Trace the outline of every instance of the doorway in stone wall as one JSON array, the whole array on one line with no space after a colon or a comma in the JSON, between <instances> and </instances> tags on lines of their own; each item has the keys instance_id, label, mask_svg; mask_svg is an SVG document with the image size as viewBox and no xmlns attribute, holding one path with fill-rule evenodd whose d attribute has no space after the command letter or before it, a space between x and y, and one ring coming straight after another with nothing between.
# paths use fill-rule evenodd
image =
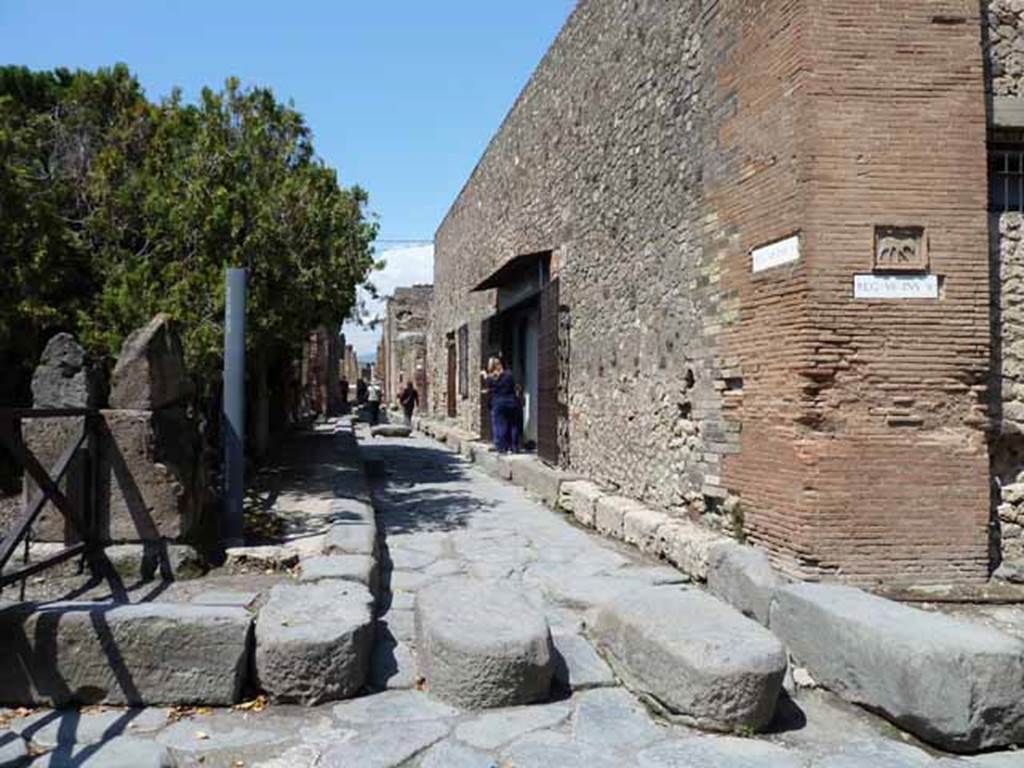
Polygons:
<instances>
[{"instance_id":1,"label":"doorway in stone wall","mask_svg":"<svg viewBox=\"0 0 1024 768\"><path fill-rule=\"evenodd\" d=\"M481 327L481 357L483 363L491 356L499 356L506 368L511 372L520 391L523 406L521 448L531 451L538 449L544 429L544 414L555 410L545 405L545 395L542 391L543 372L551 368L550 362L543 359L541 298L550 282L550 251L515 257L474 288L475 292L496 289L496 313L484 321ZM482 432L489 432L489 412L483 397L480 404ZM550 354L558 354L555 348Z\"/></svg>"},{"instance_id":2,"label":"doorway in stone wall","mask_svg":"<svg viewBox=\"0 0 1024 768\"><path fill-rule=\"evenodd\" d=\"M457 353L454 332L447 334L446 338L447 354L447 416L454 419L457 415Z\"/></svg>"}]
</instances>

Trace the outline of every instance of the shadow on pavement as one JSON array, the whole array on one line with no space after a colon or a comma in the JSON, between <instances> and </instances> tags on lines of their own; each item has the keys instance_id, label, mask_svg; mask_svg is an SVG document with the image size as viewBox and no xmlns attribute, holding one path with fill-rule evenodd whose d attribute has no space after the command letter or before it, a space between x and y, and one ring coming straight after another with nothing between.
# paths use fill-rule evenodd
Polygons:
<instances>
[{"instance_id":1,"label":"shadow on pavement","mask_svg":"<svg viewBox=\"0 0 1024 768\"><path fill-rule=\"evenodd\" d=\"M363 443L363 450L365 458L375 466L370 479L374 491L378 520L387 535L425 531L448 531L464 527L469 516L487 508L478 495L468 489L444 486L463 483L468 479L465 465L460 458L443 450L414 444L376 443Z\"/></svg>"}]
</instances>

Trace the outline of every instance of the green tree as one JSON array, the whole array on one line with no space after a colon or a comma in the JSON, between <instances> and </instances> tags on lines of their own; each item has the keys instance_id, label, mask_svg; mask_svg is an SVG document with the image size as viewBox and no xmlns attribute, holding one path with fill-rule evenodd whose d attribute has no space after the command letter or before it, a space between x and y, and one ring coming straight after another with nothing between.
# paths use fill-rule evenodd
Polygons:
<instances>
[{"instance_id":1,"label":"green tree","mask_svg":"<svg viewBox=\"0 0 1024 768\"><path fill-rule=\"evenodd\" d=\"M0 348L19 366L22 381L49 335L58 330L73 330L94 353L112 359L126 335L158 312L167 312L180 323L189 364L203 397L209 400L217 385L222 352L225 267L249 267L248 339L252 386L265 395L268 369L288 363L311 328L323 324L335 328L352 312L356 286L365 282L372 267L376 224L366 216L367 194L358 187L341 187L335 173L316 156L309 127L293 107L279 103L268 88L242 88L232 79L219 91L205 89L196 104L186 104L178 91L159 104L149 103L126 66L96 71L33 73L21 68L0 68L0 250L14 280L3 283L0 310Z\"/></svg>"}]
</instances>

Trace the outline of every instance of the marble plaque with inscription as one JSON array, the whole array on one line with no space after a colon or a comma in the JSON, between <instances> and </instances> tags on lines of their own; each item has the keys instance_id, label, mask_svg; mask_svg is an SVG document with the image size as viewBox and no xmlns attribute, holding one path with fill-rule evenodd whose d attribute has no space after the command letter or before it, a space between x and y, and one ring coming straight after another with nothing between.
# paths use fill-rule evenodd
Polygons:
<instances>
[{"instance_id":1,"label":"marble plaque with inscription","mask_svg":"<svg viewBox=\"0 0 1024 768\"><path fill-rule=\"evenodd\" d=\"M939 283L937 275L890 275L863 274L854 276L854 299L870 300L939 299Z\"/></svg>"},{"instance_id":2,"label":"marble plaque with inscription","mask_svg":"<svg viewBox=\"0 0 1024 768\"><path fill-rule=\"evenodd\" d=\"M752 258L752 272L757 273L775 267L799 261L800 255L800 239L798 234L788 238L756 248L751 252Z\"/></svg>"}]
</instances>

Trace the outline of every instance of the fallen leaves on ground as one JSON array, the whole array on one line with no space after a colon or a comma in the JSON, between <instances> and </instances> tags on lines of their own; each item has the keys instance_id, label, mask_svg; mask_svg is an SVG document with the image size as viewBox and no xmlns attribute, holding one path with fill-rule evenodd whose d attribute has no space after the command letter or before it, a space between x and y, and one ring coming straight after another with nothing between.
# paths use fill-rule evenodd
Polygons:
<instances>
[{"instance_id":1,"label":"fallen leaves on ground","mask_svg":"<svg viewBox=\"0 0 1024 768\"><path fill-rule=\"evenodd\" d=\"M211 708L202 706L177 706L169 709L168 714L168 721L173 723L185 719L196 716L202 716L211 714Z\"/></svg>"},{"instance_id":2,"label":"fallen leaves on ground","mask_svg":"<svg viewBox=\"0 0 1024 768\"><path fill-rule=\"evenodd\" d=\"M256 712L261 712L267 707L268 703L267 699L265 695L259 695L253 699L235 705L231 708L237 711Z\"/></svg>"}]
</instances>

